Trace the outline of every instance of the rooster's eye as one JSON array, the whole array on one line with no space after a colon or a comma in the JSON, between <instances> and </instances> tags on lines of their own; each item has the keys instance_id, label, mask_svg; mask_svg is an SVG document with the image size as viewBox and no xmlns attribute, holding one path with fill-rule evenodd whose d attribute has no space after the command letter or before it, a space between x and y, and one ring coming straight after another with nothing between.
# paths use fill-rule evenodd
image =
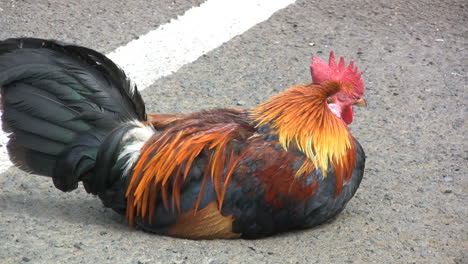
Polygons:
<instances>
[{"instance_id":1,"label":"rooster's eye","mask_svg":"<svg viewBox=\"0 0 468 264\"><path fill-rule=\"evenodd\" d=\"M348 96L344 94L338 94L338 100L340 101L344 101L348 99Z\"/></svg>"}]
</instances>

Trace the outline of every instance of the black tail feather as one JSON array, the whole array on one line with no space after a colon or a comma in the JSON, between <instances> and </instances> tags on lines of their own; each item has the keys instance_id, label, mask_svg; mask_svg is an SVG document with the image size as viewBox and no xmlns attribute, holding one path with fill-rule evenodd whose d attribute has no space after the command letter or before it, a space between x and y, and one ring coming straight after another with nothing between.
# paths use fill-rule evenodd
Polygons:
<instances>
[{"instance_id":1,"label":"black tail feather","mask_svg":"<svg viewBox=\"0 0 468 264\"><path fill-rule=\"evenodd\" d=\"M0 71L10 68L7 74L0 74L0 83L7 83L15 79L50 79L61 83L66 81L68 86L88 99L107 110L123 114L132 119L136 116L138 120L146 120L145 105L139 92L127 77L123 71L104 55L88 48L51 40L46 40L30 38L21 38L19 39L10 39L0 42L0 54L3 58L0 62ZM19 67L16 69L10 69L15 66ZM23 66L28 63L28 67ZM112 100L105 99L112 98Z\"/></svg>"},{"instance_id":2,"label":"black tail feather","mask_svg":"<svg viewBox=\"0 0 468 264\"><path fill-rule=\"evenodd\" d=\"M7 145L7 148L10 158L14 163L17 167L25 171L42 175L50 176L54 169L56 164L56 160L57 156L39 152L23 146L17 143L17 137L11 137ZM21 140L21 138L18 139Z\"/></svg>"},{"instance_id":3,"label":"black tail feather","mask_svg":"<svg viewBox=\"0 0 468 264\"><path fill-rule=\"evenodd\" d=\"M131 121L146 121L145 106L140 94L121 69L105 56L91 49L56 41L31 38L0 40L0 78L3 130L11 133L8 148L12 161L22 169L39 174L53 177L55 185L60 189L66 191L74 189L80 179L91 177L99 148L108 134L123 123ZM115 155L107 154L104 156L115 157Z\"/></svg>"}]
</instances>

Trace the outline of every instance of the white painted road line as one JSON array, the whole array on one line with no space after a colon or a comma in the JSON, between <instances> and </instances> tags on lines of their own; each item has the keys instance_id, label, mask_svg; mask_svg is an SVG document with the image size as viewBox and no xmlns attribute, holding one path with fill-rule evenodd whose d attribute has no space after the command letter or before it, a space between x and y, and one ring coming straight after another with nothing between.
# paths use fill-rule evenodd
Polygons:
<instances>
[{"instance_id":1,"label":"white painted road line","mask_svg":"<svg viewBox=\"0 0 468 264\"><path fill-rule=\"evenodd\" d=\"M131 79L136 83L140 90L145 89L161 77L169 75L184 65L194 61L204 54L218 47L238 35L243 33L255 25L266 20L275 12L295 2L294 0L208 0L198 7L194 7L178 18L139 38L116 50L108 55L111 59L124 69Z\"/></svg>"},{"instance_id":2,"label":"white painted road line","mask_svg":"<svg viewBox=\"0 0 468 264\"><path fill-rule=\"evenodd\" d=\"M225 43L234 37L243 33L257 24L266 20L275 12L295 2L296 0L208 0L198 7L191 8L185 14L170 22L130 42L125 46L118 48L107 56L124 69L127 74L137 85L140 91L147 88L158 79L171 74L186 64L193 62L201 56ZM0 131L0 174L12 165L7 154L6 145L8 138L6 134Z\"/></svg>"}]
</instances>

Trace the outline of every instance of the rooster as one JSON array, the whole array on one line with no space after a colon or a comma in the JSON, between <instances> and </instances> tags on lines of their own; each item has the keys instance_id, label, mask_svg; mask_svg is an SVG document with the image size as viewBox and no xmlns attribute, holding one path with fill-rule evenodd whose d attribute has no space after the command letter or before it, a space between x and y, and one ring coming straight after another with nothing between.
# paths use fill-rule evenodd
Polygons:
<instances>
[{"instance_id":1,"label":"rooster","mask_svg":"<svg viewBox=\"0 0 468 264\"><path fill-rule=\"evenodd\" d=\"M275 96L251 110L231 109L216 109L187 114L163 114L147 115L142 97L120 68L105 56L88 48L51 40L20 38L0 41L0 77L3 130L9 134L8 153L13 163L22 170L52 178L55 187L65 192L75 190L81 181L87 192L98 196L105 206L125 216L131 226L162 235L195 239L230 238L258 238L293 229L309 228L323 223L340 213L355 193L363 177L365 157L362 147L352 135L349 126L353 119L353 106L366 104L363 99L364 87L361 75L353 61L347 66L343 57L337 62L332 51L328 63L313 55L311 67L312 84L294 86Z\"/></svg>"}]
</instances>

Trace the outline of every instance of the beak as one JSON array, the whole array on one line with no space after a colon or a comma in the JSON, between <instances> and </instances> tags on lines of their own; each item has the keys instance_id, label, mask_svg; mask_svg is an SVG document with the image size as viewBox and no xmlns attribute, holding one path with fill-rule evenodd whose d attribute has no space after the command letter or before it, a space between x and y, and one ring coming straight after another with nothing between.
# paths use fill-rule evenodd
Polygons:
<instances>
[{"instance_id":1,"label":"beak","mask_svg":"<svg viewBox=\"0 0 468 264\"><path fill-rule=\"evenodd\" d=\"M353 105L358 106L367 106L367 104L365 100L361 98L362 99L360 99L356 101L355 101Z\"/></svg>"}]
</instances>

